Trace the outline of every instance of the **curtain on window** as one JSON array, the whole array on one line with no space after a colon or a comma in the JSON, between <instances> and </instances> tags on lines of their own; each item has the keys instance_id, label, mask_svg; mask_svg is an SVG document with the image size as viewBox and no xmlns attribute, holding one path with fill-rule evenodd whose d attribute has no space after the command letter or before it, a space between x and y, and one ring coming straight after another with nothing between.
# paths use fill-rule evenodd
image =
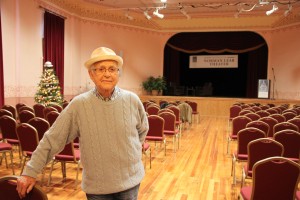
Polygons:
<instances>
[{"instance_id":1,"label":"curtain on window","mask_svg":"<svg viewBox=\"0 0 300 200\"><path fill-rule=\"evenodd\" d=\"M1 108L4 104L4 82L3 65L3 59L2 42L2 33L1 16L1 11L0 14L0 106Z\"/></svg>"},{"instance_id":2,"label":"curtain on window","mask_svg":"<svg viewBox=\"0 0 300 200\"><path fill-rule=\"evenodd\" d=\"M53 64L54 67L59 80L61 89L61 93L63 94L64 86L64 18L58 16L53 14L46 11L44 15L44 47L43 45L44 51L44 62L49 61Z\"/></svg>"}]
</instances>

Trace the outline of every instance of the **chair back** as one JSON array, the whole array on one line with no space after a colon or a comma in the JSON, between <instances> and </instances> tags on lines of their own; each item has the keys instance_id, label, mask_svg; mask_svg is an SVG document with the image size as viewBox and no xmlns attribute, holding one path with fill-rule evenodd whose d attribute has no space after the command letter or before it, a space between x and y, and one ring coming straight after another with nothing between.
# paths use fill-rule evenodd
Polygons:
<instances>
[{"instance_id":1,"label":"chair back","mask_svg":"<svg viewBox=\"0 0 300 200\"><path fill-rule=\"evenodd\" d=\"M285 110L281 113L283 114L289 112L291 112L297 115L297 111L293 109L288 109L286 110Z\"/></svg>"},{"instance_id":2,"label":"chair back","mask_svg":"<svg viewBox=\"0 0 300 200\"><path fill-rule=\"evenodd\" d=\"M47 114L52 111L57 111L57 109L53 107L49 106L50 107L45 107L43 111L44 118L46 119Z\"/></svg>"},{"instance_id":3,"label":"chair back","mask_svg":"<svg viewBox=\"0 0 300 200\"><path fill-rule=\"evenodd\" d=\"M283 115L279 114L272 114L269 116L277 120L278 123L285 122L286 120L286 119Z\"/></svg>"},{"instance_id":4,"label":"chair back","mask_svg":"<svg viewBox=\"0 0 300 200\"><path fill-rule=\"evenodd\" d=\"M69 102L64 102L62 105L63 109L64 109L68 106Z\"/></svg>"},{"instance_id":5,"label":"chair back","mask_svg":"<svg viewBox=\"0 0 300 200\"><path fill-rule=\"evenodd\" d=\"M252 176L252 169L254 164L259 161L269 157L278 156L283 156L284 148L282 144L272 139L268 138L260 138L249 142L249 143L247 147L248 149L248 159L247 166L248 176Z\"/></svg>"},{"instance_id":6,"label":"chair back","mask_svg":"<svg viewBox=\"0 0 300 200\"><path fill-rule=\"evenodd\" d=\"M251 108L255 110L255 112L261 111L263 109L258 106L252 106Z\"/></svg>"},{"instance_id":7,"label":"chair back","mask_svg":"<svg viewBox=\"0 0 300 200\"><path fill-rule=\"evenodd\" d=\"M300 131L300 118L294 118L287 121L287 122L291 123L297 126L299 131Z\"/></svg>"},{"instance_id":8,"label":"chair back","mask_svg":"<svg viewBox=\"0 0 300 200\"><path fill-rule=\"evenodd\" d=\"M42 104L36 103L38 104L34 104L33 106L34 112L36 117L44 118L44 112L45 106Z\"/></svg>"},{"instance_id":9,"label":"chair back","mask_svg":"<svg viewBox=\"0 0 300 200\"><path fill-rule=\"evenodd\" d=\"M169 112L163 112L158 115L158 116L162 117L164 120L164 130L167 131L175 131L176 125L176 116L173 114Z\"/></svg>"},{"instance_id":10,"label":"chair back","mask_svg":"<svg viewBox=\"0 0 300 200\"><path fill-rule=\"evenodd\" d=\"M269 132L267 133L267 137L273 137L274 131L274 127L278 122L277 120L271 117L262 117L264 118L260 118L259 121L262 121L269 125Z\"/></svg>"},{"instance_id":11,"label":"chair back","mask_svg":"<svg viewBox=\"0 0 300 200\"><path fill-rule=\"evenodd\" d=\"M180 111L178 107L173 105L174 106L170 106L167 108L173 111L175 116L176 116L176 123L179 124L180 122Z\"/></svg>"},{"instance_id":12,"label":"chair back","mask_svg":"<svg viewBox=\"0 0 300 200\"><path fill-rule=\"evenodd\" d=\"M268 105L262 105L259 107L263 110L266 110L270 108L270 106Z\"/></svg>"},{"instance_id":13,"label":"chair back","mask_svg":"<svg viewBox=\"0 0 300 200\"><path fill-rule=\"evenodd\" d=\"M251 112L244 115L245 116L249 118L253 121L259 120L261 118L258 114Z\"/></svg>"},{"instance_id":14,"label":"chair back","mask_svg":"<svg viewBox=\"0 0 300 200\"><path fill-rule=\"evenodd\" d=\"M248 109L244 109L242 110L241 110L239 114L240 116L245 115L250 113L254 113L250 110Z\"/></svg>"},{"instance_id":15,"label":"chair back","mask_svg":"<svg viewBox=\"0 0 300 200\"><path fill-rule=\"evenodd\" d=\"M3 105L2 109L4 109L10 111L12 114L14 119L16 119L16 108L14 106L8 105Z\"/></svg>"},{"instance_id":16,"label":"chair back","mask_svg":"<svg viewBox=\"0 0 300 200\"><path fill-rule=\"evenodd\" d=\"M151 106L147 106L146 112L150 115L157 115L159 110L161 109L157 106L149 105Z\"/></svg>"},{"instance_id":17,"label":"chair back","mask_svg":"<svg viewBox=\"0 0 300 200\"><path fill-rule=\"evenodd\" d=\"M241 107L237 105L233 105L232 107L231 105L229 112L230 110L229 120L231 120L236 117L240 115L239 114L242 109Z\"/></svg>"},{"instance_id":18,"label":"chair back","mask_svg":"<svg viewBox=\"0 0 300 200\"><path fill-rule=\"evenodd\" d=\"M26 104L22 103L17 103L15 107L16 108L16 112L19 113L21 107L26 106L28 106Z\"/></svg>"},{"instance_id":19,"label":"chair back","mask_svg":"<svg viewBox=\"0 0 300 200\"><path fill-rule=\"evenodd\" d=\"M197 106L198 108L197 102L192 101L188 101L188 104L191 106L193 113L198 113L198 109Z\"/></svg>"},{"instance_id":20,"label":"chair back","mask_svg":"<svg viewBox=\"0 0 300 200\"><path fill-rule=\"evenodd\" d=\"M63 109L63 107L59 105L55 104L51 104L50 106L56 109L58 113L59 112L60 113Z\"/></svg>"},{"instance_id":21,"label":"chair back","mask_svg":"<svg viewBox=\"0 0 300 200\"><path fill-rule=\"evenodd\" d=\"M256 128L252 127L248 128L245 128L239 131L237 137L237 155L243 155L247 157L248 153L246 152L248 151L247 147L248 143L256 139L262 138L266 137L266 134L262 131Z\"/></svg>"},{"instance_id":22,"label":"chair back","mask_svg":"<svg viewBox=\"0 0 300 200\"><path fill-rule=\"evenodd\" d=\"M27 110L33 113L34 113L34 109L33 108L26 105L22 106L21 106L18 111L18 113L19 113L24 110Z\"/></svg>"},{"instance_id":23,"label":"chair back","mask_svg":"<svg viewBox=\"0 0 300 200\"><path fill-rule=\"evenodd\" d=\"M150 115L149 117L148 115L149 129L146 137L148 136L155 137L159 137L163 138L164 125L165 123L163 118L157 115Z\"/></svg>"},{"instance_id":24,"label":"chair back","mask_svg":"<svg viewBox=\"0 0 300 200\"><path fill-rule=\"evenodd\" d=\"M271 114L264 110L260 110L255 113L258 114L262 119L262 117L266 117L270 115Z\"/></svg>"},{"instance_id":25,"label":"chair back","mask_svg":"<svg viewBox=\"0 0 300 200\"><path fill-rule=\"evenodd\" d=\"M65 145L64 149L59 153L56 156L55 154L55 158L56 160L65 161L71 161L78 162L80 159L80 154L79 150L75 150L74 147L74 146L73 142L69 142L71 143Z\"/></svg>"},{"instance_id":26,"label":"chair back","mask_svg":"<svg viewBox=\"0 0 300 200\"><path fill-rule=\"evenodd\" d=\"M171 110L167 108L162 108L164 109L160 109L158 112L158 115L163 112L169 112L173 114L175 113Z\"/></svg>"},{"instance_id":27,"label":"chair back","mask_svg":"<svg viewBox=\"0 0 300 200\"><path fill-rule=\"evenodd\" d=\"M18 193L16 189L18 176L5 176L0 178L0 196L5 199L10 200L16 200L20 199ZM48 199L46 194L36 183L33 187L33 189L27 194L23 200L46 200Z\"/></svg>"},{"instance_id":28,"label":"chair back","mask_svg":"<svg viewBox=\"0 0 300 200\"><path fill-rule=\"evenodd\" d=\"M282 114L286 119L286 121L287 121L296 117L298 115L296 113L292 112L286 112Z\"/></svg>"},{"instance_id":29,"label":"chair back","mask_svg":"<svg viewBox=\"0 0 300 200\"><path fill-rule=\"evenodd\" d=\"M296 189L297 191L297 185L299 181L300 165L288 159L281 157L272 157L259 161L254 165L253 170L253 187L251 197L252 200L261 199L267 200L270 199L291 199L289 200L295 199Z\"/></svg>"},{"instance_id":30,"label":"chair back","mask_svg":"<svg viewBox=\"0 0 300 200\"><path fill-rule=\"evenodd\" d=\"M272 114L278 114L279 112L279 111L273 108L270 108L266 110L269 114L270 112L270 116Z\"/></svg>"},{"instance_id":31,"label":"chair back","mask_svg":"<svg viewBox=\"0 0 300 200\"><path fill-rule=\"evenodd\" d=\"M294 130L298 132L299 130L297 126L291 123L287 122L282 122L277 124L276 124L273 129L274 129L274 134L280 131L288 129Z\"/></svg>"},{"instance_id":32,"label":"chair back","mask_svg":"<svg viewBox=\"0 0 300 200\"><path fill-rule=\"evenodd\" d=\"M51 127L52 126L58 117L60 113L56 111L52 111L50 112L46 115L46 119L49 123Z\"/></svg>"},{"instance_id":33,"label":"chair back","mask_svg":"<svg viewBox=\"0 0 300 200\"><path fill-rule=\"evenodd\" d=\"M18 140L17 133L16 135L16 130L17 124L15 119L9 116L2 116L0 119L0 126L3 138L8 140L8 141L10 144L9 140Z\"/></svg>"},{"instance_id":34,"label":"chair back","mask_svg":"<svg viewBox=\"0 0 300 200\"><path fill-rule=\"evenodd\" d=\"M269 132L269 128L270 129L268 124L262 121L260 121L256 120L258 121L253 121L249 122L246 126L248 128L253 127L263 131L265 134L267 136Z\"/></svg>"},{"instance_id":35,"label":"chair back","mask_svg":"<svg viewBox=\"0 0 300 200\"><path fill-rule=\"evenodd\" d=\"M48 121L42 118L38 117L35 117L31 119L28 121L28 125L29 124L35 128L37 130L39 139L40 140L42 139L46 131L49 129L50 125Z\"/></svg>"},{"instance_id":36,"label":"chair back","mask_svg":"<svg viewBox=\"0 0 300 200\"><path fill-rule=\"evenodd\" d=\"M28 110L22 110L21 112L20 110L19 117L20 123L26 123L31 119L35 117L34 113ZM21 110L23 108L22 106Z\"/></svg>"},{"instance_id":37,"label":"chair back","mask_svg":"<svg viewBox=\"0 0 300 200\"><path fill-rule=\"evenodd\" d=\"M32 154L38 145L39 141L39 139L37 131L34 127L29 124L25 123L22 123L17 126L16 131L20 144L22 150L25 155L30 154Z\"/></svg>"},{"instance_id":38,"label":"chair back","mask_svg":"<svg viewBox=\"0 0 300 200\"><path fill-rule=\"evenodd\" d=\"M274 139L279 142L284 146L284 152L283 156L291 159L295 161L299 161L300 153L300 133L296 131L292 130L283 130L274 134Z\"/></svg>"},{"instance_id":39,"label":"chair back","mask_svg":"<svg viewBox=\"0 0 300 200\"><path fill-rule=\"evenodd\" d=\"M13 117L12 113L9 111L4 109L0 109L0 117L4 116L4 115L8 116Z\"/></svg>"},{"instance_id":40,"label":"chair back","mask_svg":"<svg viewBox=\"0 0 300 200\"><path fill-rule=\"evenodd\" d=\"M253 121L249 118L244 116L237 116L239 117L235 117L232 121L232 131L231 135L233 136L237 136L238 132L243 129L247 127L246 126L249 122Z\"/></svg>"}]
</instances>

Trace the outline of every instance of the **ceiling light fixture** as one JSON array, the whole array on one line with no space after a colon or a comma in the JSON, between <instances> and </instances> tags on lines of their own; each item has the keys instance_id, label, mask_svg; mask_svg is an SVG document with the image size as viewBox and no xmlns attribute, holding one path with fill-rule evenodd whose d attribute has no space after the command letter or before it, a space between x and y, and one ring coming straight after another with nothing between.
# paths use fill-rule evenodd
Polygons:
<instances>
[{"instance_id":1,"label":"ceiling light fixture","mask_svg":"<svg viewBox=\"0 0 300 200\"><path fill-rule=\"evenodd\" d=\"M148 14L148 10L144 11L143 13L146 18L146 19L150 20L151 18L152 17Z\"/></svg>"},{"instance_id":2,"label":"ceiling light fixture","mask_svg":"<svg viewBox=\"0 0 300 200\"><path fill-rule=\"evenodd\" d=\"M158 9L157 7L153 13L153 15L161 19L165 18L163 17L165 16L157 11L159 11L159 7Z\"/></svg>"},{"instance_id":3,"label":"ceiling light fixture","mask_svg":"<svg viewBox=\"0 0 300 200\"><path fill-rule=\"evenodd\" d=\"M278 10L278 6L274 3L272 9L267 11L266 10L266 15L268 15L268 16L272 14Z\"/></svg>"}]
</instances>

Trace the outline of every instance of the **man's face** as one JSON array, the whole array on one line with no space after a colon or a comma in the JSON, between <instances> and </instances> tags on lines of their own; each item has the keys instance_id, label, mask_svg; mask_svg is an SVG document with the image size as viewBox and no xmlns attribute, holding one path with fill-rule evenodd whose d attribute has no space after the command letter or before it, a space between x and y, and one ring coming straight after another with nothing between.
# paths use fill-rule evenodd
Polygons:
<instances>
[{"instance_id":1,"label":"man's face","mask_svg":"<svg viewBox=\"0 0 300 200\"><path fill-rule=\"evenodd\" d=\"M101 95L108 92L112 92L114 89L119 80L119 70L117 66L117 62L112 60L104 60L106 61L101 61L96 63L89 69L89 73L90 77L96 86Z\"/></svg>"}]
</instances>

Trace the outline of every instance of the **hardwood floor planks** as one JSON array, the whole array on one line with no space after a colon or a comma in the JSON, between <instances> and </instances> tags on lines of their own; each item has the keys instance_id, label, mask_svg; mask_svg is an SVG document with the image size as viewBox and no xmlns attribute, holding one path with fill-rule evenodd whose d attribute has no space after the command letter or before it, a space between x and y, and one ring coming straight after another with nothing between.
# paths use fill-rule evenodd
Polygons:
<instances>
[{"instance_id":1,"label":"hardwood floor planks","mask_svg":"<svg viewBox=\"0 0 300 200\"><path fill-rule=\"evenodd\" d=\"M237 199L240 187L238 182L236 186L232 185L231 168L231 154L226 154L227 147L228 119L224 117L209 117L201 116L201 122L198 124L194 124L188 129L184 129L180 142L180 148L174 153L172 138L169 137L167 141L167 155L164 157L164 149L163 145L151 143L152 153L152 169L149 168L149 161L148 157L143 156L143 159L147 159L146 163L146 174L141 184L139 192L139 200L226 200ZM79 183L75 191L74 186L76 175L76 165L72 164L67 164L67 178L65 182L62 181L62 177L60 164L55 164L51 184L47 188L47 181L50 169L48 165L45 171L44 183L42 187L48 196L49 200L80 200L85 199L85 193L81 191ZM4 160L0 166L0 176L11 174L11 169L6 169ZM14 166L18 175L20 172L19 163L17 151L14 152ZM236 175L239 181L241 174L241 163L236 163ZM236 148L236 142L231 142L231 151ZM41 184L41 175L38 179L38 184ZM79 182L81 182L81 171L79 177Z\"/></svg>"}]
</instances>

